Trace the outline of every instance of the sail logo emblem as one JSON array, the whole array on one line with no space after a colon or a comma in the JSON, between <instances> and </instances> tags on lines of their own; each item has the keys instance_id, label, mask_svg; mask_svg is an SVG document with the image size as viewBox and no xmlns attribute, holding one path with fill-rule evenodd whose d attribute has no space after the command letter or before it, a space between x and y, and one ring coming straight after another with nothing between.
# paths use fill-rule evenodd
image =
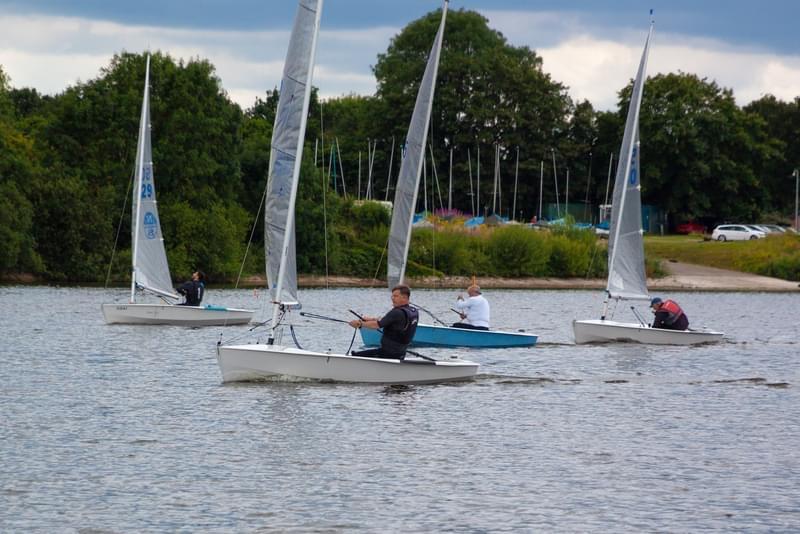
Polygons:
<instances>
[{"instance_id":1,"label":"sail logo emblem","mask_svg":"<svg viewBox=\"0 0 800 534\"><path fill-rule=\"evenodd\" d=\"M631 167L629 177L629 184L634 186L637 182L637 164L636 166L638 148L634 148L632 152L631 161Z\"/></svg>"},{"instance_id":2,"label":"sail logo emblem","mask_svg":"<svg viewBox=\"0 0 800 534\"><path fill-rule=\"evenodd\" d=\"M144 232L147 239L156 239L158 232L158 227L156 218L153 213L148 211L144 215L143 225L144 227Z\"/></svg>"}]
</instances>

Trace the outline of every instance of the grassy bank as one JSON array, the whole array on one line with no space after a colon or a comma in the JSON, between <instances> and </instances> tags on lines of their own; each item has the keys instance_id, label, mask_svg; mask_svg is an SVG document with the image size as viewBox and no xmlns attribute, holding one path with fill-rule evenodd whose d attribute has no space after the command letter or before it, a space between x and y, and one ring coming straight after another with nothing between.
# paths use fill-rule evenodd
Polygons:
<instances>
[{"instance_id":1,"label":"grassy bank","mask_svg":"<svg viewBox=\"0 0 800 534\"><path fill-rule=\"evenodd\" d=\"M792 281L800 281L800 234L771 235L765 239L746 241L727 242L707 241L698 235L680 236L645 236L645 255L652 260L674 260L682 262L740 271L774 277Z\"/></svg>"}]
</instances>

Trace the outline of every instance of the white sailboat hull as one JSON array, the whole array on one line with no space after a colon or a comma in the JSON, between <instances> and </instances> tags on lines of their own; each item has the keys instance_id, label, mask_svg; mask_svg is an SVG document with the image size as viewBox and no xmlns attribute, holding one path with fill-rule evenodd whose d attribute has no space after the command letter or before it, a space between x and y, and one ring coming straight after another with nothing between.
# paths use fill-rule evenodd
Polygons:
<instances>
[{"instance_id":1,"label":"white sailboat hull","mask_svg":"<svg viewBox=\"0 0 800 534\"><path fill-rule=\"evenodd\" d=\"M668 345L690 345L719 342L722 338L724 333L704 330L687 330L683 331L653 328L636 323L624 323L606 320L575 320L572 325L576 344L614 342L633 342L645 344Z\"/></svg>"},{"instance_id":2,"label":"white sailboat hull","mask_svg":"<svg viewBox=\"0 0 800 534\"><path fill-rule=\"evenodd\" d=\"M479 367L477 363L457 359L433 362L425 360L411 359L402 360L372 358L314 352L276 345L255 344L251 345L218 346L217 357L224 382L267 380L295 380L300 379L335 382L389 384L421 384L468 380L474 377Z\"/></svg>"},{"instance_id":3,"label":"white sailboat hull","mask_svg":"<svg viewBox=\"0 0 800 534\"><path fill-rule=\"evenodd\" d=\"M186 306L163 304L142 304L102 304L102 311L107 324L134 324L194 326L218 326L242 324L250 323L255 310L209 306Z\"/></svg>"}]
</instances>

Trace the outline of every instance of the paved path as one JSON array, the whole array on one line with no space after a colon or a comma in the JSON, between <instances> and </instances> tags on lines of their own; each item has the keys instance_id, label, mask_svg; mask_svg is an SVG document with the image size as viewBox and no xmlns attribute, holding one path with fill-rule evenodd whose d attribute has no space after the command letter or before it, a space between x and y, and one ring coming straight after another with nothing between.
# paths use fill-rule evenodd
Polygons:
<instances>
[{"instance_id":1,"label":"paved path","mask_svg":"<svg viewBox=\"0 0 800 534\"><path fill-rule=\"evenodd\" d=\"M800 285L796 282L747 273L691 264L669 261L664 261L661 266L669 275L660 279L648 280L649 289L690 290L752 291L771 291L775 292L800 291Z\"/></svg>"},{"instance_id":2,"label":"paved path","mask_svg":"<svg viewBox=\"0 0 800 534\"><path fill-rule=\"evenodd\" d=\"M764 276L716 268L670 261L663 261L662 266L668 275L662 278L648 280L648 288L657 291L752 291L775 292L800 292L798 283ZM486 289L604 289L606 285L606 279L560 278L500 278L478 277L477 283ZM385 287L385 281L351 277L333 276L326 281L325 276L315 276L301 275L298 281L301 286L312 287ZM465 289L471 282L471 277L427 277L427 278L408 280L412 288L448 288ZM247 281L255 285L264 285L264 280L256 278Z\"/></svg>"}]
</instances>

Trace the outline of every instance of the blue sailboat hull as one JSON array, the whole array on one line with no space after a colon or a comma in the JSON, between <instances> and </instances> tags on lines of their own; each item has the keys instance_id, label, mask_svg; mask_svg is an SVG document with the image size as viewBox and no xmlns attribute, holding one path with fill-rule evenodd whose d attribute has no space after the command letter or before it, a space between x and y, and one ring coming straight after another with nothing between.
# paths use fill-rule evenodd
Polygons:
<instances>
[{"instance_id":1,"label":"blue sailboat hull","mask_svg":"<svg viewBox=\"0 0 800 534\"><path fill-rule=\"evenodd\" d=\"M538 339L536 335L526 333L508 332L489 330L476 330L430 325L423 325L419 324L411 344L413 346L469 347L484 348L502 348L531 346L535 345ZM362 328L360 330L363 343L369 346L379 346L382 334L377 330Z\"/></svg>"}]
</instances>

